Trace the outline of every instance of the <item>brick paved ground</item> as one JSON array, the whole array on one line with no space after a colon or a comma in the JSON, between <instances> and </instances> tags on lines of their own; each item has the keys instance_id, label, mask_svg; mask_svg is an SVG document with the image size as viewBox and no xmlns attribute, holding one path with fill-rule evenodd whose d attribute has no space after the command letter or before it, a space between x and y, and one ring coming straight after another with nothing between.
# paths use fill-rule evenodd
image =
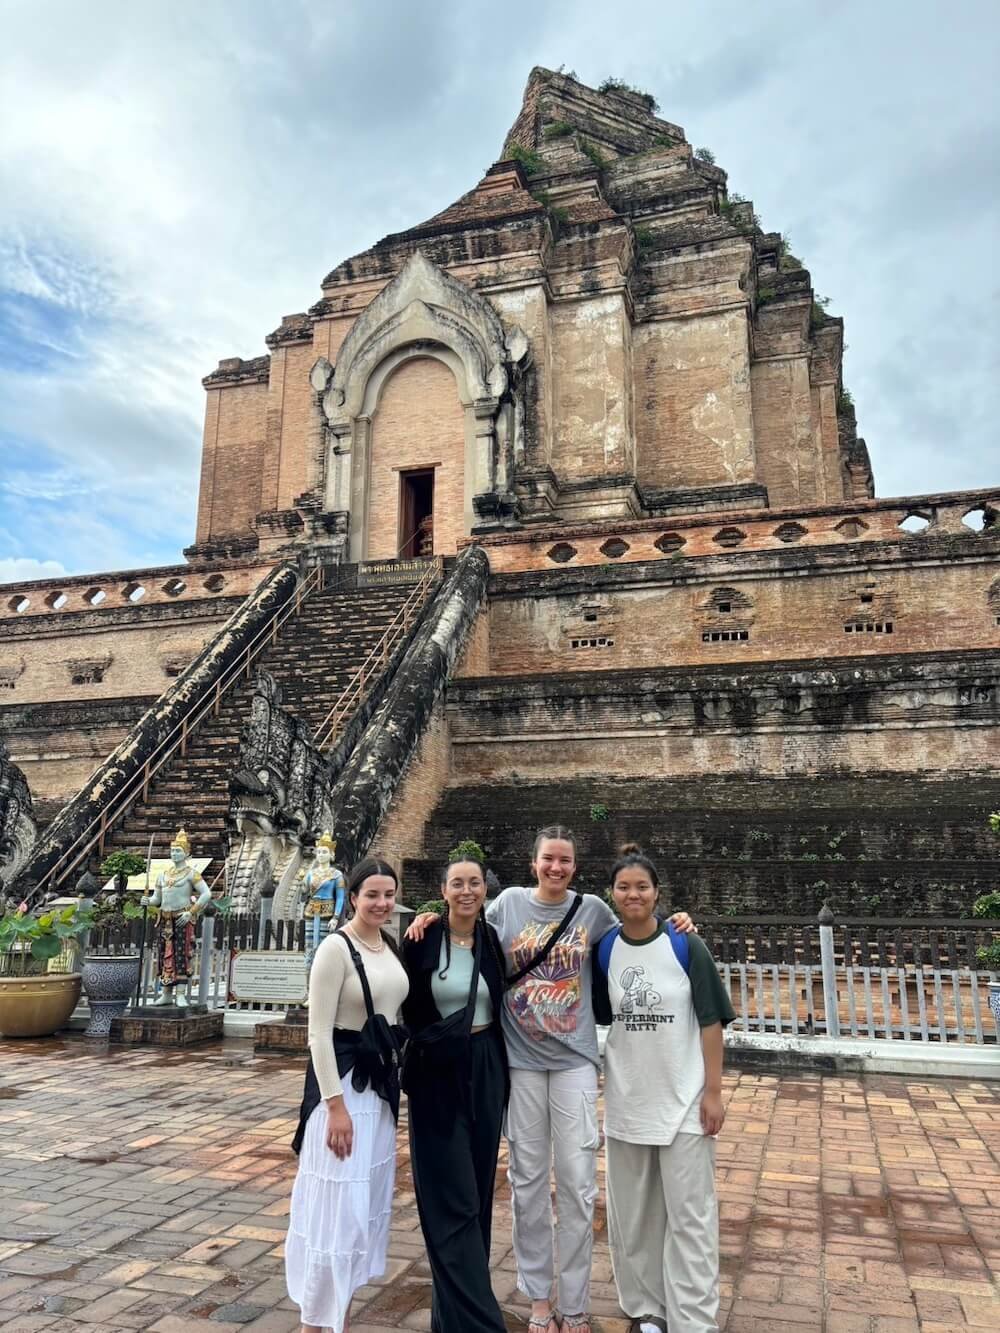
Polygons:
<instances>
[{"instance_id":1,"label":"brick paved ground","mask_svg":"<svg viewBox=\"0 0 1000 1333\"><path fill-rule=\"evenodd\" d=\"M288 1147L301 1086L301 1064L278 1057L251 1058L242 1043L178 1054L131 1049L101 1050L75 1040L0 1045L0 1328L5 1333L153 1330L157 1333L282 1333L297 1328L296 1314L284 1294L281 1257L293 1163ZM920 1083L889 1077L768 1076L733 1072L725 1076L728 1120L719 1144L719 1186L722 1205L724 1328L782 1333L824 1328L833 1333L898 1333L1000 1328L1000 1302L995 1277L1000 1264L1000 1088L955 1079ZM388 1279L361 1292L354 1333L428 1326L428 1279L411 1186L403 1134ZM512 1329L520 1327L527 1306L514 1290L506 1180L500 1174L494 1277ZM596 1329L622 1331L599 1210L593 1305Z\"/></svg>"}]
</instances>

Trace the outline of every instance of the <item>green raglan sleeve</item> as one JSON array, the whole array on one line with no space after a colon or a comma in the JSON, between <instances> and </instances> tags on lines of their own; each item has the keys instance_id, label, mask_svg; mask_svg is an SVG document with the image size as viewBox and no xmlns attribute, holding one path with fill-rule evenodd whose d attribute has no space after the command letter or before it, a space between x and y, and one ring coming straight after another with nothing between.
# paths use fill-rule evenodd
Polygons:
<instances>
[{"instance_id":1,"label":"green raglan sleeve","mask_svg":"<svg viewBox=\"0 0 1000 1333\"><path fill-rule=\"evenodd\" d=\"M724 1027L735 1020L735 1013L725 986L720 976L713 958L703 940L693 933L687 936L689 948L689 976L692 992L692 1001L700 1027L706 1027L719 1022Z\"/></svg>"}]
</instances>

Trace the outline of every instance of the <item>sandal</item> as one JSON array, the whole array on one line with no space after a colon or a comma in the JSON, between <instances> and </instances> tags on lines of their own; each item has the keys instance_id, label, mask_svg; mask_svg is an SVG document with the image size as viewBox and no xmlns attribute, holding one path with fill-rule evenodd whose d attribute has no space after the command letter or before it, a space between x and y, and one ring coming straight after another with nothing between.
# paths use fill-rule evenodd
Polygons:
<instances>
[{"instance_id":1,"label":"sandal","mask_svg":"<svg viewBox=\"0 0 1000 1333\"><path fill-rule=\"evenodd\" d=\"M555 1322L556 1328L556 1333L559 1333L561 1326L560 1319L557 1313L553 1309L547 1316L541 1317L530 1317L527 1325L528 1333L550 1333L551 1325Z\"/></svg>"},{"instance_id":2,"label":"sandal","mask_svg":"<svg viewBox=\"0 0 1000 1333\"><path fill-rule=\"evenodd\" d=\"M573 1315L559 1314L558 1319L559 1327L562 1333L591 1333L591 1325L589 1315L584 1313Z\"/></svg>"}]
</instances>

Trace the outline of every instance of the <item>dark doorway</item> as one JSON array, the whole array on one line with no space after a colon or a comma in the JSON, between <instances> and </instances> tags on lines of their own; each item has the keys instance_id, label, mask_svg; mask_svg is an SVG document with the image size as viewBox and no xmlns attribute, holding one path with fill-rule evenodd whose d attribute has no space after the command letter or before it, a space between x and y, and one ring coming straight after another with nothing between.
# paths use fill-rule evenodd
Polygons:
<instances>
[{"instance_id":1,"label":"dark doorway","mask_svg":"<svg viewBox=\"0 0 1000 1333\"><path fill-rule=\"evenodd\" d=\"M400 558L430 557L434 552L433 520L434 469L422 469L400 473Z\"/></svg>"}]
</instances>

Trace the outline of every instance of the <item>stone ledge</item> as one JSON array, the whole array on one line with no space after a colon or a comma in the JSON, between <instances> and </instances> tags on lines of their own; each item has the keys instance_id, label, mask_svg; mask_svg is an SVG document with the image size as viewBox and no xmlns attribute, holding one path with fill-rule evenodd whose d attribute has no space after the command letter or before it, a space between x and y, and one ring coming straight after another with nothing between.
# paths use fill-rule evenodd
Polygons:
<instances>
[{"instance_id":1,"label":"stone ledge","mask_svg":"<svg viewBox=\"0 0 1000 1333\"><path fill-rule=\"evenodd\" d=\"M180 1047L223 1038L224 1017L222 1011L188 1012L182 1015L162 1016L148 1010L141 1010L112 1021L110 1038L113 1043Z\"/></svg>"}]
</instances>

